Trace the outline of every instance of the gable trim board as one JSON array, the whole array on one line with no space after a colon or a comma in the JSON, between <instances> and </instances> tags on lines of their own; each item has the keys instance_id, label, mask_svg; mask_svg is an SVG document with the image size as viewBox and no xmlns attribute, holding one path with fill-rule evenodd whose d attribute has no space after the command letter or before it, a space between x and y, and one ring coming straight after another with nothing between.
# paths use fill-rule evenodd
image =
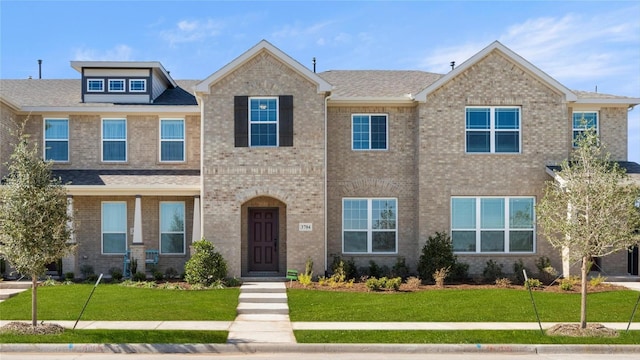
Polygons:
<instances>
[{"instance_id":1,"label":"gable trim board","mask_svg":"<svg viewBox=\"0 0 640 360\"><path fill-rule=\"evenodd\" d=\"M563 85L529 62L499 42L494 40L494 42L458 66L447 74L424 89L415 96L416 100L420 102L426 102L428 95L432 93L457 76L480 61L494 51L499 51L517 64L543 81L551 87L564 95L566 101L572 102L578 99L574 93Z\"/></svg>"},{"instance_id":2,"label":"gable trim board","mask_svg":"<svg viewBox=\"0 0 640 360\"><path fill-rule=\"evenodd\" d=\"M194 89L196 93L209 94L211 86L224 77L263 51L267 51L282 61L301 75L317 85L317 90L318 94L330 92L333 87L327 82L294 59L274 46L266 40L262 40L256 45L196 85Z\"/></svg>"}]
</instances>

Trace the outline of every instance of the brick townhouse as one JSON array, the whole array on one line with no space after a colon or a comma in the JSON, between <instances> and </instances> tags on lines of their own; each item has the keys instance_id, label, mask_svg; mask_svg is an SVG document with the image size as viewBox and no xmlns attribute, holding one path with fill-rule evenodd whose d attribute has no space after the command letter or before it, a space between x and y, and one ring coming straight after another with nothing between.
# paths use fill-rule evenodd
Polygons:
<instances>
[{"instance_id":1,"label":"brick townhouse","mask_svg":"<svg viewBox=\"0 0 640 360\"><path fill-rule=\"evenodd\" d=\"M266 41L262 41L202 81L174 80L159 62L72 61L70 65L80 73L79 79L1 79L0 177L6 176L15 124L27 121L26 130L42 150L43 159L54 161L54 174L67 183L69 210L74 212L76 254L63 259L63 270L78 273L83 265L91 265L97 274L122 265L126 255L140 260L138 271L153 265L163 272L170 267L181 273L190 255L190 243L203 237L214 243L228 263L230 277L283 277L287 269L303 270L307 258L313 259L315 274L322 274L336 255L367 267L370 261L391 267L402 257L413 271L426 238L441 230L449 233L460 261L470 264L470 274L480 274L489 258L503 265L507 273L520 258L531 269L540 256L549 256L555 268L567 270L569 265L536 230L534 205L542 198L544 181L553 180L551 168L569 157L575 135L584 130L579 119L586 118L613 156L639 182L640 165L627 161L627 113L640 99L571 90L498 42L494 42L445 75L418 71L328 71L317 74ZM638 275L638 247L600 259L599 267L607 275Z\"/></svg>"}]
</instances>

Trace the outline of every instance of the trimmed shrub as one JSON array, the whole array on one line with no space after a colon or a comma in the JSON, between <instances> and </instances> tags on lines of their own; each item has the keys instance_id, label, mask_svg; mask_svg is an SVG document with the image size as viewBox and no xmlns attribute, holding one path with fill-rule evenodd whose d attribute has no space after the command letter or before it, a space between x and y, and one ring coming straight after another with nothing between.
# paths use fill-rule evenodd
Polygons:
<instances>
[{"instance_id":1,"label":"trimmed shrub","mask_svg":"<svg viewBox=\"0 0 640 360\"><path fill-rule=\"evenodd\" d=\"M203 239L193 243L195 254L185 263L185 280L190 284L199 284L205 286L209 286L216 282L225 278L227 274L227 265L221 254L215 250L214 245L208 241Z\"/></svg>"},{"instance_id":2,"label":"trimmed shrub","mask_svg":"<svg viewBox=\"0 0 640 360\"><path fill-rule=\"evenodd\" d=\"M111 275L112 280L118 282L122 280L123 276L122 270L121 269L116 267L113 267L109 269L110 277Z\"/></svg>"},{"instance_id":3,"label":"trimmed shrub","mask_svg":"<svg viewBox=\"0 0 640 360\"><path fill-rule=\"evenodd\" d=\"M421 279L426 282L431 282L433 278L432 276L438 269L446 268L450 268L450 278L453 280L462 280L467 278L469 265L457 262L457 257L453 252L453 247L449 235L443 232L436 232L435 235L429 237L422 250L417 267L418 273Z\"/></svg>"},{"instance_id":4,"label":"trimmed shrub","mask_svg":"<svg viewBox=\"0 0 640 360\"><path fill-rule=\"evenodd\" d=\"M490 283L494 283L496 280L504 277L502 270L503 266L502 264L498 264L493 260L491 259L486 262L486 265L483 271L483 278L485 282Z\"/></svg>"}]
</instances>

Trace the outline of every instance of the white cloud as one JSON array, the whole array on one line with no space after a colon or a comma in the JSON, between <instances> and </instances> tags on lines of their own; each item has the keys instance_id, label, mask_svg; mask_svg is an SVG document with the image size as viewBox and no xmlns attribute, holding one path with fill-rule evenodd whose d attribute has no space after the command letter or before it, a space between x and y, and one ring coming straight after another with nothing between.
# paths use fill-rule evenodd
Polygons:
<instances>
[{"instance_id":1,"label":"white cloud","mask_svg":"<svg viewBox=\"0 0 640 360\"><path fill-rule=\"evenodd\" d=\"M176 23L174 28L160 32L160 37L166 41L172 46L182 43L188 43L201 41L219 35L224 27L224 23L223 22L210 19L204 20L182 20Z\"/></svg>"},{"instance_id":2,"label":"white cloud","mask_svg":"<svg viewBox=\"0 0 640 360\"><path fill-rule=\"evenodd\" d=\"M130 61L132 58L133 49L126 45L120 44L111 49L103 50L87 48L83 48L75 49L74 52L73 59L80 61Z\"/></svg>"},{"instance_id":3,"label":"white cloud","mask_svg":"<svg viewBox=\"0 0 640 360\"><path fill-rule=\"evenodd\" d=\"M595 84L595 80L617 76L632 76L631 81L640 84L640 77L637 64L640 46L640 22L631 14L639 12L637 7L598 14L590 17L578 14L567 14L563 16L532 18L520 23L512 24L491 38L477 39L456 46L435 48L421 60L420 66L428 70L440 73L450 71L447 67L450 61L456 61L458 65L496 39L562 83L582 82Z\"/></svg>"}]
</instances>

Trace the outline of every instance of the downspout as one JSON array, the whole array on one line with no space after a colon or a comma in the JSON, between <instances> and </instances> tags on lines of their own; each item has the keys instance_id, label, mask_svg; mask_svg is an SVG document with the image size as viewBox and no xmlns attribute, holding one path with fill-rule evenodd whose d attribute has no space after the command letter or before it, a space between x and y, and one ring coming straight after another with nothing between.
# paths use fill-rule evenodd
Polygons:
<instances>
[{"instance_id":1,"label":"downspout","mask_svg":"<svg viewBox=\"0 0 640 360\"><path fill-rule=\"evenodd\" d=\"M324 107L324 165L323 163L324 171L324 205L324 265L325 275L328 269L328 210L327 206L328 202L327 198L328 198L327 190L328 188L327 183L328 175L327 160L328 144L327 140L328 130L328 122L327 105L328 101L331 97L331 95L325 96Z\"/></svg>"},{"instance_id":2,"label":"downspout","mask_svg":"<svg viewBox=\"0 0 640 360\"><path fill-rule=\"evenodd\" d=\"M198 93L194 91L194 94L199 105L200 111L200 184L199 195L200 199L199 203L200 209L199 216L200 214L200 219L199 223L200 229L200 239L205 239L204 227L204 223L203 219L204 213L203 209L204 205L204 172L204 137L204 102L202 97L198 95ZM193 255L193 251L192 253L189 255Z\"/></svg>"}]
</instances>

